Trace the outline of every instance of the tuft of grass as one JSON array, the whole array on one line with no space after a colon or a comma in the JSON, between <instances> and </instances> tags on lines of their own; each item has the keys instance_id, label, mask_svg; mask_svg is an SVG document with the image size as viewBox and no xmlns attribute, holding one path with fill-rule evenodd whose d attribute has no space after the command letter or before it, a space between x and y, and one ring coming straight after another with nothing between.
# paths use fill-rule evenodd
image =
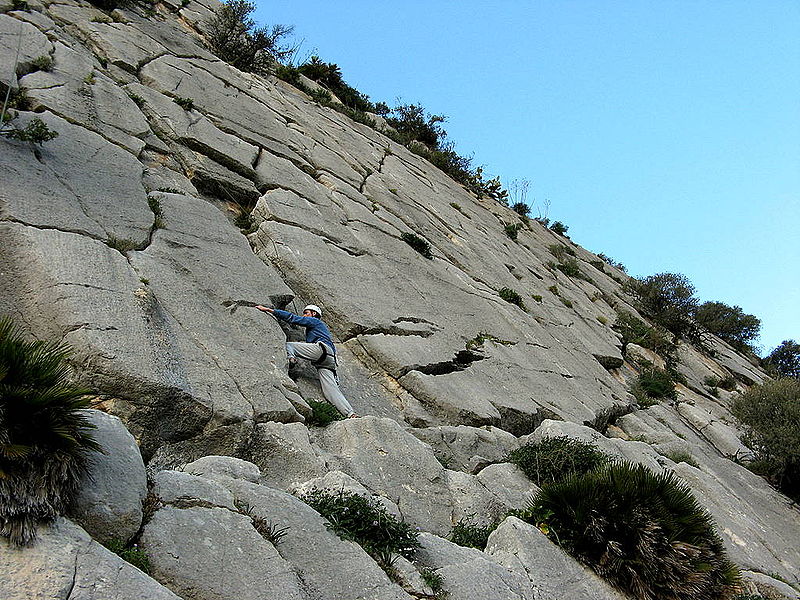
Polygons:
<instances>
[{"instance_id":1,"label":"tuft of grass","mask_svg":"<svg viewBox=\"0 0 800 600\"><path fill-rule=\"evenodd\" d=\"M129 238L118 238L114 236L110 236L105 242L107 246L118 251L123 254L126 252L136 249L139 246L136 242Z\"/></svg>"},{"instance_id":2,"label":"tuft of grass","mask_svg":"<svg viewBox=\"0 0 800 600\"><path fill-rule=\"evenodd\" d=\"M186 111L190 111L194 109L193 99L189 98L181 97L177 97L173 99L173 102L177 104Z\"/></svg>"},{"instance_id":3,"label":"tuft of grass","mask_svg":"<svg viewBox=\"0 0 800 600\"><path fill-rule=\"evenodd\" d=\"M597 321L603 325L607 325L608 323L608 319L604 316L601 315L596 317Z\"/></svg>"},{"instance_id":4,"label":"tuft of grass","mask_svg":"<svg viewBox=\"0 0 800 600\"><path fill-rule=\"evenodd\" d=\"M434 600L443 600L449 596L449 594L443 590L444 578L437 571L429 567L423 567L420 571L420 575L423 581L434 593Z\"/></svg>"},{"instance_id":5,"label":"tuft of grass","mask_svg":"<svg viewBox=\"0 0 800 600\"><path fill-rule=\"evenodd\" d=\"M127 545L122 541L118 539L114 539L104 544L107 549L116 554L121 558L141 571L146 574L150 574L150 563L147 554L136 544Z\"/></svg>"},{"instance_id":6,"label":"tuft of grass","mask_svg":"<svg viewBox=\"0 0 800 600\"><path fill-rule=\"evenodd\" d=\"M32 61L33 66L38 70L48 72L52 71L54 62L50 55L43 55L38 57Z\"/></svg>"},{"instance_id":7,"label":"tuft of grass","mask_svg":"<svg viewBox=\"0 0 800 600\"><path fill-rule=\"evenodd\" d=\"M533 300L539 303L541 303L543 302L543 298L541 295L537 294L533 294L531 297L533 298Z\"/></svg>"},{"instance_id":8,"label":"tuft of grass","mask_svg":"<svg viewBox=\"0 0 800 600\"><path fill-rule=\"evenodd\" d=\"M480 525L470 519L463 518L454 525L450 538L449 536L450 541L461 546L476 548L480 550L485 550L490 534L501 524L497 522L487 525Z\"/></svg>"},{"instance_id":9,"label":"tuft of grass","mask_svg":"<svg viewBox=\"0 0 800 600\"><path fill-rule=\"evenodd\" d=\"M667 371L651 366L642 369L637 380L632 386L631 391L636 398L639 405L644 408L657 404L660 400L667 399L677 401L677 393L674 380L671 374Z\"/></svg>"},{"instance_id":10,"label":"tuft of grass","mask_svg":"<svg viewBox=\"0 0 800 600\"><path fill-rule=\"evenodd\" d=\"M401 233L401 239L409 245L426 259L432 259L433 257L430 244L426 240L415 234L407 232Z\"/></svg>"},{"instance_id":11,"label":"tuft of grass","mask_svg":"<svg viewBox=\"0 0 800 600\"><path fill-rule=\"evenodd\" d=\"M344 418L333 405L327 402L322 402L309 399L308 403L312 410L312 415L306 419L306 426L312 426L325 427L333 422L341 420Z\"/></svg>"},{"instance_id":12,"label":"tuft of grass","mask_svg":"<svg viewBox=\"0 0 800 600\"><path fill-rule=\"evenodd\" d=\"M275 546L280 544L290 528L288 527L281 527L262 517L254 513L253 509L248 503L237 503L236 505L240 513L250 518L253 526L259 534L263 538Z\"/></svg>"},{"instance_id":13,"label":"tuft of grass","mask_svg":"<svg viewBox=\"0 0 800 600\"><path fill-rule=\"evenodd\" d=\"M510 453L506 460L519 466L529 479L541 487L546 484L560 481L574 474L584 474L608 462L609 457L590 443L564 436L546 437L538 443L524 446Z\"/></svg>"},{"instance_id":14,"label":"tuft of grass","mask_svg":"<svg viewBox=\"0 0 800 600\"><path fill-rule=\"evenodd\" d=\"M504 231L508 238L514 241L516 241L518 237L518 233L520 228L520 224L515 224L503 223Z\"/></svg>"},{"instance_id":15,"label":"tuft of grass","mask_svg":"<svg viewBox=\"0 0 800 600\"><path fill-rule=\"evenodd\" d=\"M691 453L684 451L674 451L665 453L664 456L676 463L683 462L692 466L699 469L699 465Z\"/></svg>"},{"instance_id":16,"label":"tuft of grass","mask_svg":"<svg viewBox=\"0 0 800 600\"><path fill-rule=\"evenodd\" d=\"M476 337L471 339L466 342L466 350L473 350L483 345L487 340L502 345L514 345L514 341L504 340L486 332L479 332Z\"/></svg>"},{"instance_id":17,"label":"tuft of grass","mask_svg":"<svg viewBox=\"0 0 800 600\"><path fill-rule=\"evenodd\" d=\"M395 518L376 500L343 490L333 493L326 490L312 490L300 499L313 508L328 521L328 527L343 539L355 541L385 569L391 568L394 554L399 554L410 560L420 546L417 532L406 523Z\"/></svg>"},{"instance_id":18,"label":"tuft of grass","mask_svg":"<svg viewBox=\"0 0 800 600\"><path fill-rule=\"evenodd\" d=\"M507 287L502 287L498 292L501 298L507 302L517 305L519 307L524 311L526 310L523 300L520 294L512 289Z\"/></svg>"}]
</instances>

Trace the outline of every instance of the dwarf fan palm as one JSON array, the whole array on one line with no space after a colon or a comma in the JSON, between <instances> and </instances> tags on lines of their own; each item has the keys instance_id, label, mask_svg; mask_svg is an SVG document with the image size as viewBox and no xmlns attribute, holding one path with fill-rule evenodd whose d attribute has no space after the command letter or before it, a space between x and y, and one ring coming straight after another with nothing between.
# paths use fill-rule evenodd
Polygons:
<instances>
[{"instance_id":1,"label":"dwarf fan palm","mask_svg":"<svg viewBox=\"0 0 800 600\"><path fill-rule=\"evenodd\" d=\"M19 331L7 317L0 320L0 534L19 546L34 540L37 523L51 520L64 511L74 496L86 466L87 451L100 449L89 432L93 428L82 409L88 406L87 391L70 384L64 360L70 352L64 344L24 340Z\"/></svg>"},{"instance_id":2,"label":"dwarf fan palm","mask_svg":"<svg viewBox=\"0 0 800 600\"><path fill-rule=\"evenodd\" d=\"M708 600L730 598L736 590L737 568L727 559L722 540L715 533L712 518L697 502L686 485L680 482L672 472L666 472L656 475L643 466L629 463L610 463L584 475L574 475L562 481L544 486L522 514L523 519L536 524L573 556L619 588L642 600Z\"/></svg>"}]
</instances>

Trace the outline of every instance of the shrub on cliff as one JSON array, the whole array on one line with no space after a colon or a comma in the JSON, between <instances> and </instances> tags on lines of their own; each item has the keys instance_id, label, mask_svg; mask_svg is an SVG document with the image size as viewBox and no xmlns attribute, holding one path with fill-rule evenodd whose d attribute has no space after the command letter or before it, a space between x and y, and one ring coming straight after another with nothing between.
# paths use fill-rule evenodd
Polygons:
<instances>
[{"instance_id":1,"label":"shrub on cliff","mask_svg":"<svg viewBox=\"0 0 800 600\"><path fill-rule=\"evenodd\" d=\"M698 307L694 315L700 325L741 351L752 351L750 344L760 334L761 321L753 315L747 314L738 306L730 306L721 302L705 302Z\"/></svg>"},{"instance_id":2,"label":"shrub on cliff","mask_svg":"<svg viewBox=\"0 0 800 600\"><path fill-rule=\"evenodd\" d=\"M632 279L626 282L622 289L634 296L637 300L643 312L659 325L678 336L685 337L693 337L696 332L696 325L693 317L698 305L698 299L694 296L695 288L683 274L661 273L641 279Z\"/></svg>"},{"instance_id":3,"label":"shrub on cliff","mask_svg":"<svg viewBox=\"0 0 800 600\"><path fill-rule=\"evenodd\" d=\"M723 542L716 533L711 517L698 503L687 486L668 470L656 475L643 466L629 463L610 463L596 470L545 486L529 503L520 517L538 527L571 555L618 588L641 600L715 600L733 597L739 571L727 558Z\"/></svg>"},{"instance_id":4,"label":"shrub on cliff","mask_svg":"<svg viewBox=\"0 0 800 600\"><path fill-rule=\"evenodd\" d=\"M25 341L18 330L8 318L0 321L0 534L18 545L27 544L35 538L38 523L52 520L66 509L76 494L81 477L85 474L87 451L100 449L91 434L92 426L81 409L88 407L87 391L69 383L68 370L64 362L70 350L60 343Z\"/></svg>"},{"instance_id":5,"label":"shrub on cliff","mask_svg":"<svg viewBox=\"0 0 800 600\"><path fill-rule=\"evenodd\" d=\"M792 340L784 340L781 344L772 351L764 360L764 364L768 369L772 370L780 376L800 378L800 344Z\"/></svg>"},{"instance_id":6,"label":"shrub on cliff","mask_svg":"<svg viewBox=\"0 0 800 600\"><path fill-rule=\"evenodd\" d=\"M768 381L759 386L755 386L734 400L732 411L745 427L745 442L756 451L757 462L752 465L753 470L766 477L780 489L795 500L800 502L800 379L792 378L785 378L773 381Z\"/></svg>"},{"instance_id":7,"label":"shrub on cliff","mask_svg":"<svg viewBox=\"0 0 800 600\"><path fill-rule=\"evenodd\" d=\"M251 16L256 7L255 3L244 0L227 0L207 23L206 39L211 50L217 57L242 71L265 74L279 61L287 60L294 51L293 47L286 46L281 42L293 31L293 27L277 24L270 27L257 27Z\"/></svg>"},{"instance_id":8,"label":"shrub on cliff","mask_svg":"<svg viewBox=\"0 0 800 600\"><path fill-rule=\"evenodd\" d=\"M587 473L608 461L608 456L590 443L564 436L543 438L539 443L524 446L510 453L507 460L519 466L532 482L540 486L562 480L570 475Z\"/></svg>"},{"instance_id":9,"label":"shrub on cliff","mask_svg":"<svg viewBox=\"0 0 800 600\"><path fill-rule=\"evenodd\" d=\"M657 404L659 401L664 399L677 400L677 393L672 373L653 366L646 366L640 372L638 378L631 388L631 391L637 399L639 406L643 408Z\"/></svg>"},{"instance_id":10,"label":"shrub on cliff","mask_svg":"<svg viewBox=\"0 0 800 600\"><path fill-rule=\"evenodd\" d=\"M360 545L385 569L391 566L393 554L397 553L407 558L412 558L416 550L420 546L416 532L411 526L389 514L383 506L375 500L351 492L341 491L333 493L326 490L313 490L300 499L313 508L329 522L329 528L342 538L354 541Z\"/></svg>"}]
</instances>

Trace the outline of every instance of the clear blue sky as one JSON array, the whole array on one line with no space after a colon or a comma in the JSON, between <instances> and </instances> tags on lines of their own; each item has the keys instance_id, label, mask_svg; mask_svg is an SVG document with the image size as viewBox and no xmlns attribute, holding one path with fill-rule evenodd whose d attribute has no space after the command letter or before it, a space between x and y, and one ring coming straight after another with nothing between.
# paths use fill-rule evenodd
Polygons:
<instances>
[{"instance_id":1,"label":"clear blue sky","mask_svg":"<svg viewBox=\"0 0 800 600\"><path fill-rule=\"evenodd\" d=\"M761 346L768 352L786 338L800 341L800 0L588 1L421 1L383 2L312 0L258 2L257 22L293 24L302 55L319 54L324 61L338 63L346 81L376 101L420 103L430 112L449 116L445 127L461 154L473 154L475 163L507 183L525 178L532 183L527 201L550 202L549 217L569 225L569 235L580 245L623 262L634 277L663 272L682 272L695 284L700 301L719 300L762 319Z\"/></svg>"}]
</instances>

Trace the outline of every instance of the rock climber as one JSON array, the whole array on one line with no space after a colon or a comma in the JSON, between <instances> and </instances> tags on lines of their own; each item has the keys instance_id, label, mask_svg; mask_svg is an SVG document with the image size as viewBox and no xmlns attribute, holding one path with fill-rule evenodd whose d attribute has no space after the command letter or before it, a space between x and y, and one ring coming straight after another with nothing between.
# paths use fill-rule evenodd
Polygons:
<instances>
[{"instance_id":1,"label":"rock climber","mask_svg":"<svg viewBox=\"0 0 800 600\"><path fill-rule=\"evenodd\" d=\"M358 417L350 404L340 390L336 370L336 351L329 328L321 319L322 311L320 307L315 305L308 305L302 311L303 317L287 311L256 305L256 309L271 314L278 319L296 325L305 327L305 342L287 342L286 346L290 368L296 365L299 358L309 360L317 371L324 397L343 415L348 418Z\"/></svg>"}]
</instances>

